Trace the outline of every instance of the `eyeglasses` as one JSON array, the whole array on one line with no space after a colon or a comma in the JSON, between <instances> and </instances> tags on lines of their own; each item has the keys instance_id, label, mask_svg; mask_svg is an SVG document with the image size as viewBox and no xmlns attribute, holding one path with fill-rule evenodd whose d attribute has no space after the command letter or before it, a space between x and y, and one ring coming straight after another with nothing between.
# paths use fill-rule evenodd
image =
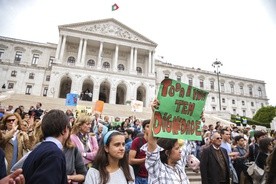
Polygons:
<instances>
[{"instance_id":1,"label":"eyeglasses","mask_svg":"<svg viewBox=\"0 0 276 184\"><path fill-rule=\"evenodd\" d=\"M223 139L220 137L215 138L218 140L219 140Z\"/></svg>"},{"instance_id":2,"label":"eyeglasses","mask_svg":"<svg viewBox=\"0 0 276 184\"><path fill-rule=\"evenodd\" d=\"M16 120L14 119L8 119L5 121L10 122L14 122Z\"/></svg>"}]
</instances>

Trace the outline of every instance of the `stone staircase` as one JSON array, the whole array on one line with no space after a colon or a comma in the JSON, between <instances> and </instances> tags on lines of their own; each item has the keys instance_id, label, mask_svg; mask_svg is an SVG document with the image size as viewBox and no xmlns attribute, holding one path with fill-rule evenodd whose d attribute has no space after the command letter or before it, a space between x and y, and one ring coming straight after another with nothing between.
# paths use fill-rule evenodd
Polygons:
<instances>
[{"instance_id":1,"label":"stone staircase","mask_svg":"<svg viewBox=\"0 0 276 184\"><path fill-rule=\"evenodd\" d=\"M42 109L46 110L55 109L67 110L68 109L76 110L76 107L72 106L65 106L65 99L61 98L55 98L39 96L30 95L18 94L13 94L11 93L7 95L2 93L1 96L5 96L5 98L0 98L0 102L2 106L14 105L14 109L20 105L24 105L26 111L28 110L30 106L35 106L37 102L41 102L42 104ZM133 115L140 119L150 119L151 115L151 110L152 109L144 107L142 112L133 112L131 111L131 107L128 105L126 105L104 104L103 116L106 115L113 117L119 117L124 118ZM90 102L78 100L78 105L86 106L94 108L95 104L95 102Z\"/></svg>"},{"instance_id":2,"label":"stone staircase","mask_svg":"<svg viewBox=\"0 0 276 184\"><path fill-rule=\"evenodd\" d=\"M192 169L187 168L185 169L188 179L189 177L190 184L201 184L201 177L200 173L196 173L191 170Z\"/></svg>"}]
</instances>

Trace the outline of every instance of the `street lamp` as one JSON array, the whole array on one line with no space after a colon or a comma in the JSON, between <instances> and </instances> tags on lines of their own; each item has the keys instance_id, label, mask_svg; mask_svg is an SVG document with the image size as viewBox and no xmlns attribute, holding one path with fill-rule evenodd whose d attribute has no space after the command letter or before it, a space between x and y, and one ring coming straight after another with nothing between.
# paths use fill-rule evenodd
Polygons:
<instances>
[{"instance_id":1,"label":"street lamp","mask_svg":"<svg viewBox=\"0 0 276 184\"><path fill-rule=\"evenodd\" d=\"M218 86L219 100L219 108L221 111L221 98L220 91L219 76L220 73L219 68L224 65L219 61L218 62L217 57L215 63L214 61L212 65L214 68L215 69L214 72L215 73L217 74Z\"/></svg>"}]
</instances>

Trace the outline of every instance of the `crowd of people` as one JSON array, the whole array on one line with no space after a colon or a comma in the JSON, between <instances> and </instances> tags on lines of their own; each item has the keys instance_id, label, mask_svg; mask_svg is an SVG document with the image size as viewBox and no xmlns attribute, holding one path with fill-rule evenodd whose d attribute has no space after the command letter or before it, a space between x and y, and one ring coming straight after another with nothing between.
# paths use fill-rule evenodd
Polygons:
<instances>
[{"instance_id":1,"label":"crowd of people","mask_svg":"<svg viewBox=\"0 0 276 184\"><path fill-rule=\"evenodd\" d=\"M239 184L252 183L272 184L276 183L276 167L275 134L257 130L255 126L223 126L218 122L208 125L204 124L204 116L200 117L203 124L201 141L183 140L164 138L157 138L153 136L153 129L154 115L143 121L132 116L122 119L117 116L112 123L109 116L103 116L97 112L92 115L82 115L77 117L70 109L61 110L53 109L49 111L42 110L42 104L38 103L27 110L21 105L14 109L11 104L7 109L0 107L0 184L14 183L19 184L44 184L73 184L77 183L94 184L118 183L127 184L145 184L149 183L172 184L178 183L189 184L189 178L186 174L186 169L191 166L190 156L192 155L199 167L193 172L200 172L202 184ZM265 172L263 177L257 179L248 173L248 167L254 163ZM156 99L152 105L152 109L158 108L159 103Z\"/></svg>"}]
</instances>

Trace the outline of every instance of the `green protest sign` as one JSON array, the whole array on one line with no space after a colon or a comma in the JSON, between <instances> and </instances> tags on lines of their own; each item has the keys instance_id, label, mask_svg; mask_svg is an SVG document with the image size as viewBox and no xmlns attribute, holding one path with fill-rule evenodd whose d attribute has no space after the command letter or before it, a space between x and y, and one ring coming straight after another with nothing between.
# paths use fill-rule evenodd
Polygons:
<instances>
[{"instance_id":1,"label":"green protest sign","mask_svg":"<svg viewBox=\"0 0 276 184\"><path fill-rule=\"evenodd\" d=\"M157 98L160 103L159 109L156 109L154 113L155 121L153 125L153 132L155 137L174 138L180 139L195 140L201 140L201 123L200 119L207 98L208 92L188 85L175 80L169 79L164 79L161 83L159 90Z\"/></svg>"}]
</instances>

